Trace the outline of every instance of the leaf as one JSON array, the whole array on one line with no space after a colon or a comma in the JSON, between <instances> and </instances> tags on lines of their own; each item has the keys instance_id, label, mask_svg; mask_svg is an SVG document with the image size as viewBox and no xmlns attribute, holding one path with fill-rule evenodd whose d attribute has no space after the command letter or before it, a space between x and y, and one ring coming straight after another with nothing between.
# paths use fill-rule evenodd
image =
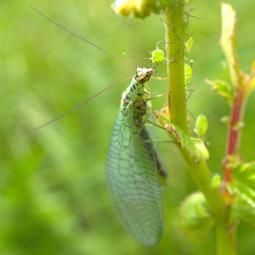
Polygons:
<instances>
[{"instance_id":1,"label":"leaf","mask_svg":"<svg viewBox=\"0 0 255 255\"><path fill-rule=\"evenodd\" d=\"M239 185L243 185L250 188L254 189L254 193L255 191L255 162L250 162L248 163L240 164L235 168L233 172L233 176L235 183Z\"/></svg>"},{"instance_id":2,"label":"leaf","mask_svg":"<svg viewBox=\"0 0 255 255\"><path fill-rule=\"evenodd\" d=\"M224 98L226 98L230 104L232 102L234 98L234 94L233 89L231 85L225 81L221 80L206 80L205 82L210 85L213 90L215 90L218 94Z\"/></svg>"},{"instance_id":3,"label":"leaf","mask_svg":"<svg viewBox=\"0 0 255 255\"><path fill-rule=\"evenodd\" d=\"M253 206L252 206L248 203L240 199L239 199L233 204L232 211L232 218L244 221L245 222L252 224L255 228L255 211Z\"/></svg>"},{"instance_id":4,"label":"leaf","mask_svg":"<svg viewBox=\"0 0 255 255\"><path fill-rule=\"evenodd\" d=\"M236 24L236 14L232 6L228 4L224 3L223 2L221 7L222 13L222 32L220 42L226 58L228 65L231 80L234 87L237 87L242 83L240 82L241 78L239 64L236 51L237 45Z\"/></svg>"},{"instance_id":5,"label":"leaf","mask_svg":"<svg viewBox=\"0 0 255 255\"><path fill-rule=\"evenodd\" d=\"M193 239L199 239L205 235L206 235L208 231L212 228L214 222L210 212L208 206L207 202L204 196L201 192L197 192L188 196L181 205L179 209L179 223L182 230L187 236Z\"/></svg>"},{"instance_id":6,"label":"leaf","mask_svg":"<svg viewBox=\"0 0 255 255\"><path fill-rule=\"evenodd\" d=\"M255 223L255 162L248 162L250 163L239 164L233 171L233 180L229 187L230 192L234 193L236 197L236 201L235 205L234 212L235 217L237 217L241 219L246 220L246 216L244 216L249 214L249 215L253 217L253 223Z\"/></svg>"}]
</instances>

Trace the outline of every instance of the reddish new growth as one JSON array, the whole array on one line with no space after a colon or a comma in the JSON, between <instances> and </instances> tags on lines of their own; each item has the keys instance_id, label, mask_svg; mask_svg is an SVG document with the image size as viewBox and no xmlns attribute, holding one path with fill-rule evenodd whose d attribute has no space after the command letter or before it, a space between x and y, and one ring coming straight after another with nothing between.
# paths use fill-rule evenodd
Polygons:
<instances>
[{"instance_id":1,"label":"reddish new growth","mask_svg":"<svg viewBox=\"0 0 255 255\"><path fill-rule=\"evenodd\" d=\"M242 114L244 99L244 91L241 85L239 89L238 89L234 99L233 105L232 106L231 117L229 125L228 141L226 155L223 166L224 166L224 180L225 184L231 182L232 178L232 170L230 166L229 165L229 161L230 157L235 155L238 149L239 144L240 130L240 123L242 119Z\"/></svg>"}]
</instances>

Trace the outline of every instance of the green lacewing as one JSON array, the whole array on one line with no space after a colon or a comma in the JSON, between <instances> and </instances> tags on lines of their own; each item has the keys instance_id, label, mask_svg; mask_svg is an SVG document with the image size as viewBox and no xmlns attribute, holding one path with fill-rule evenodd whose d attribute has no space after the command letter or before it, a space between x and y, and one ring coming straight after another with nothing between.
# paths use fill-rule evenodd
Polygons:
<instances>
[{"instance_id":1,"label":"green lacewing","mask_svg":"<svg viewBox=\"0 0 255 255\"><path fill-rule=\"evenodd\" d=\"M163 229L161 190L159 173L163 173L162 167L145 126L145 120L148 109L147 102L148 94L145 90L144 84L149 80L153 72L153 68L137 68L136 74L132 79L130 84L124 92L122 96L120 110L115 122L109 149L107 164L107 175L109 188L113 203L120 220L126 229L140 242L145 245L154 245L158 243L161 238Z\"/></svg>"},{"instance_id":2,"label":"green lacewing","mask_svg":"<svg viewBox=\"0 0 255 255\"><path fill-rule=\"evenodd\" d=\"M156 152L145 125L145 121L148 109L147 101L149 95L145 89L145 84L150 78L154 72L152 68L137 68L136 73L132 79L130 84L124 92L122 96L120 110L115 123L109 148L107 163L107 175L110 194L115 208L120 220L126 229L141 243L145 245L155 245L160 241L163 230L163 224L161 190L159 175L166 175ZM38 13L49 21L65 31L79 38L107 54L111 56L108 52L84 38L60 25L48 17L37 9L31 7ZM95 97L94 96L78 104L69 110L35 129L41 128L62 118L71 112L79 108ZM97 96L105 91L104 90L95 95Z\"/></svg>"}]
</instances>

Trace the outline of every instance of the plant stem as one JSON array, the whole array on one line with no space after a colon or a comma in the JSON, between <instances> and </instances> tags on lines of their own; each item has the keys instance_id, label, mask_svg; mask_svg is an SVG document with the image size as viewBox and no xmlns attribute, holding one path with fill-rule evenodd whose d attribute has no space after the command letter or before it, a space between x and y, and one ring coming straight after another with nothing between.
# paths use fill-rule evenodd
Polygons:
<instances>
[{"instance_id":1,"label":"plant stem","mask_svg":"<svg viewBox=\"0 0 255 255\"><path fill-rule=\"evenodd\" d=\"M165 13L165 27L166 49L167 68L168 94L168 104L169 110L171 117L171 121L188 133L187 123L186 100L185 95L184 72L184 49L185 23L184 19L185 11L185 0L180 0L178 1L171 1L170 6L166 8Z\"/></svg>"},{"instance_id":2,"label":"plant stem","mask_svg":"<svg viewBox=\"0 0 255 255\"><path fill-rule=\"evenodd\" d=\"M171 120L171 122L183 130L187 135L188 133L186 104L185 93L184 70L184 48L185 42L184 38L185 34L185 0L178 0L180 1L172 0L165 11L165 31L166 44L167 66L168 96L168 103ZM205 162L197 162L184 150L179 146L182 154L189 167L192 176L194 180L207 199L210 206L216 218L220 215L224 207L224 203L218 191L211 188L211 174Z\"/></svg>"},{"instance_id":3,"label":"plant stem","mask_svg":"<svg viewBox=\"0 0 255 255\"><path fill-rule=\"evenodd\" d=\"M218 189L216 188L212 188L211 183L211 174L205 161L197 162L195 162L193 158L190 157L186 152L182 150L182 153L189 167L190 173L199 189L203 193L207 200L209 206L214 217L216 222L221 222L222 220L223 222L226 217L226 207L221 195Z\"/></svg>"},{"instance_id":4,"label":"plant stem","mask_svg":"<svg viewBox=\"0 0 255 255\"><path fill-rule=\"evenodd\" d=\"M230 157L235 155L239 148L239 144L240 136L241 132L240 131L241 128L240 125L242 121L242 114L244 106L245 98L243 86L239 86L236 92L236 93L232 107L231 112L231 117L229 126L228 137L227 147L226 152L226 156L224 162L224 180L225 184L231 182L232 178L232 170L228 165Z\"/></svg>"},{"instance_id":5,"label":"plant stem","mask_svg":"<svg viewBox=\"0 0 255 255\"><path fill-rule=\"evenodd\" d=\"M184 40L185 32L185 0L178 0L180 1L172 0L165 11L165 29L167 64L168 97L168 104L171 120L171 122L183 130L188 135L185 89L184 72L184 52L185 38ZM224 207L225 205L218 190L211 189L211 174L205 162L195 162L195 160L179 146L179 148L183 156L189 167L190 172L195 182L206 197L215 217L221 217L224 212Z\"/></svg>"},{"instance_id":6,"label":"plant stem","mask_svg":"<svg viewBox=\"0 0 255 255\"><path fill-rule=\"evenodd\" d=\"M217 242L216 249L216 254L219 255L235 255L237 254L236 249L236 229L230 230L228 228L225 224L218 224L216 227L216 244Z\"/></svg>"},{"instance_id":7,"label":"plant stem","mask_svg":"<svg viewBox=\"0 0 255 255\"><path fill-rule=\"evenodd\" d=\"M185 95L184 66L185 24L185 0L169 0L169 5L165 10L165 28L166 48L167 70L168 92L168 105L171 122L184 131L189 136L187 121L186 99ZM215 219L217 242L217 255L236 255L235 236L235 228L232 233L229 230L229 210L218 188L212 188L211 183L211 174L205 160L196 160L181 144L178 144L178 134L177 137L173 137L178 145L183 157L189 166L190 173L198 187L207 199L210 208ZM237 100L236 105L233 110L233 125L230 130L229 141L230 146L228 151L232 151L232 146L237 147L239 136L239 131L236 131L237 124L239 123L242 109L242 95ZM170 135L175 136L175 132L172 132L171 125L166 124L165 129Z\"/></svg>"}]
</instances>

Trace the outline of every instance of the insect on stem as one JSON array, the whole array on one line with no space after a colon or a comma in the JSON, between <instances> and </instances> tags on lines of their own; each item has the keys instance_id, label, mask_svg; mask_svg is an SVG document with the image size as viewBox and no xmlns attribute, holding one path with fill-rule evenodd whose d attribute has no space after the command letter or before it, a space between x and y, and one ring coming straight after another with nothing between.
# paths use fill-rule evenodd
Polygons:
<instances>
[{"instance_id":1,"label":"insect on stem","mask_svg":"<svg viewBox=\"0 0 255 255\"><path fill-rule=\"evenodd\" d=\"M160 181L159 176L166 177L166 173L160 161L145 125L146 117L148 110L147 99L150 95L145 90L144 83L148 81L153 73L153 68L137 68L137 71L128 87L124 92L122 96L120 111L116 119L109 148L107 167L107 173L109 188L113 203L120 220L125 228L141 243L148 246L155 245L160 241L163 231L162 203Z\"/></svg>"}]
</instances>

